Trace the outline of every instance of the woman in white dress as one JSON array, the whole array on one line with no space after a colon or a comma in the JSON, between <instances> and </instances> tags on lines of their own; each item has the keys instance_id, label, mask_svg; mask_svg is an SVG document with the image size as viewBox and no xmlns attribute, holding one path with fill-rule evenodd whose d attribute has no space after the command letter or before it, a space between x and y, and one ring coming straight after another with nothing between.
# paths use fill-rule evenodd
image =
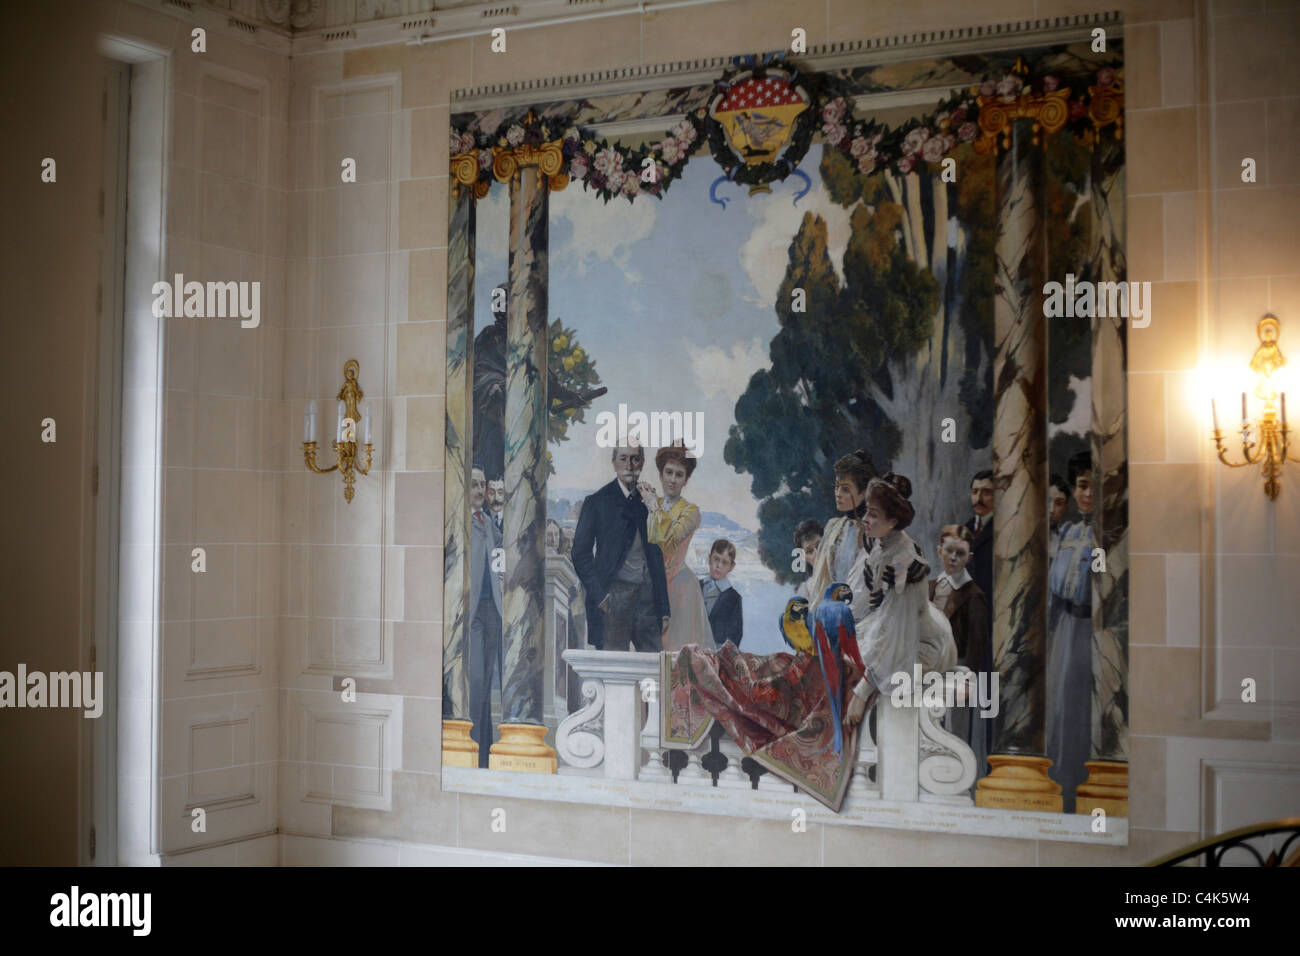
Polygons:
<instances>
[{"instance_id":1,"label":"woman in white dress","mask_svg":"<svg viewBox=\"0 0 1300 956\"><path fill-rule=\"evenodd\" d=\"M851 725L858 722L879 693L889 695L894 673L902 672L911 677L914 663L920 661L924 672L950 670L957 662L956 648L948 621L929 601L928 587L929 567L919 546L904 531L916 513L910 502L911 482L899 474L871 480L866 493L866 513L859 525L869 542L850 575L856 634L866 674L856 687L845 717Z\"/></svg>"},{"instance_id":2,"label":"woman in white dress","mask_svg":"<svg viewBox=\"0 0 1300 956\"><path fill-rule=\"evenodd\" d=\"M640 483L641 495L649 510L647 523L649 543L659 546L663 554L670 610L669 625L663 636L663 650L676 651L689 644L695 644L706 650L716 650L699 582L695 574L687 565L692 537L702 522L700 509L680 496L698 461L679 444L659 449L655 461L665 492L661 499L651 484Z\"/></svg>"}]
</instances>

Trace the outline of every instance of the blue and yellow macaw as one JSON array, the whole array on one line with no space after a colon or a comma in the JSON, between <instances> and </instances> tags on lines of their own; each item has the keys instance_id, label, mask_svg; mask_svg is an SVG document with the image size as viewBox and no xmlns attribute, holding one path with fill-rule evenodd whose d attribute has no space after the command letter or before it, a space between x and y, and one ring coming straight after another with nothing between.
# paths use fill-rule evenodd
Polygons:
<instances>
[{"instance_id":1,"label":"blue and yellow macaw","mask_svg":"<svg viewBox=\"0 0 1300 956\"><path fill-rule=\"evenodd\" d=\"M864 672L856 639L855 624L850 606L852 591L846 583L836 582L828 586L816 610L814 633L817 655L825 682L834 720L834 748L837 755L841 753L843 741L842 720L843 681L840 653L845 653Z\"/></svg>"},{"instance_id":2,"label":"blue and yellow macaw","mask_svg":"<svg viewBox=\"0 0 1300 956\"><path fill-rule=\"evenodd\" d=\"M788 601L784 612L778 623L784 642L793 650L815 657L816 649L807 623L808 609L808 601L801 597L794 597Z\"/></svg>"}]
</instances>

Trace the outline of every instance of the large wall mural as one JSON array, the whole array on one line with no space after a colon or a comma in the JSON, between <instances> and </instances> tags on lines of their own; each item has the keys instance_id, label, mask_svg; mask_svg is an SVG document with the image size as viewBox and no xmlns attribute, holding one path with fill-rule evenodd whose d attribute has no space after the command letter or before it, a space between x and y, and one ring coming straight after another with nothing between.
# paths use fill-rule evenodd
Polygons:
<instances>
[{"instance_id":1,"label":"large wall mural","mask_svg":"<svg viewBox=\"0 0 1300 956\"><path fill-rule=\"evenodd\" d=\"M1127 842L1127 540L1125 323L1150 304L1125 284L1122 48L1115 20L1100 45L1086 17L1073 36L996 52L973 50L845 65L771 54L738 57L708 83L480 108L452 113L448 307L443 782L448 789L782 818L801 808L830 822Z\"/></svg>"}]
</instances>

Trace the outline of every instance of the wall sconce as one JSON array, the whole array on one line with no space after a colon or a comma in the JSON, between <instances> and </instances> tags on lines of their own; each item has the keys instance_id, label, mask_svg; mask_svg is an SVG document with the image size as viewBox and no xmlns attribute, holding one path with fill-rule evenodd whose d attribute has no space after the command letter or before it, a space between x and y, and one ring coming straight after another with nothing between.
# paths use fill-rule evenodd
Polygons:
<instances>
[{"instance_id":1,"label":"wall sconce","mask_svg":"<svg viewBox=\"0 0 1300 956\"><path fill-rule=\"evenodd\" d=\"M336 455L336 464L327 468L320 468L316 462L316 402L308 402L304 418L304 454L306 466L314 473L324 474L338 470L343 475L345 500L350 504L354 494L355 474L367 475L371 469L373 447L371 443L371 418L368 404L362 402L363 393L358 384L359 363L353 358L344 364L344 383L337 396L338 402L336 437L332 444ZM358 462L358 443L355 435L359 419L364 437L365 467Z\"/></svg>"},{"instance_id":2,"label":"wall sconce","mask_svg":"<svg viewBox=\"0 0 1300 956\"><path fill-rule=\"evenodd\" d=\"M1232 468L1260 464L1265 481L1264 491L1270 500L1275 500L1280 492L1280 479L1284 463L1288 458L1288 434L1285 391L1280 393L1273 375L1287 363L1277 343L1280 336L1280 323L1274 315L1267 314L1258 322L1257 333L1260 343L1249 364L1256 377L1255 395L1264 401L1263 417L1253 424L1249 420L1246 391L1241 393L1241 438L1244 461L1234 463L1228 459L1218 422L1217 407L1211 398L1214 428L1213 435L1220 461ZM1274 403L1280 397L1280 414Z\"/></svg>"}]
</instances>

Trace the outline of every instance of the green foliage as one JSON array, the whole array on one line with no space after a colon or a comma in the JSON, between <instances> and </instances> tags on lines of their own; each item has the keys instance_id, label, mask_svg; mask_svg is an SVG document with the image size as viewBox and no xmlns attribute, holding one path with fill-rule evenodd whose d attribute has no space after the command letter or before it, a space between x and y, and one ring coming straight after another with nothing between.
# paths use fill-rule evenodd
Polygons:
<instances>
[{"instance_id":1,"label":"green foliage","mask_svg":"<svg viewBox=\"0 0 1300 956\"><path fill-rule=\"evenodd\" d=\"M548 330L548 364L549 370L548 393L548 439L552 444L568 441L567 431L571 424L585 422L586 402L577 402L575 398L600 385L600 377L596 369L596 363L581 346L573 329L565 326L559 317L550 322ZM553 462L548 473L555 474ZM551 456L548 450L548 463Z\"/></svg>"},{"instance_id":2,"label":"green foliage","mask_svg":"<svg viewBox=\"0 0 1300 956\"><path fill-rule=\"evenodd\" d=\"M724 459L738 471L752 475L752 493L761 500L759 553L780 582L793 583L803 576L790 571L793 528L809 516L823 519L833 511L833 465L840 456L863 447L881 467L895 456L902 437L897 424L887 419L870 395L891 356L913 352L929 337L939 296L934 278L909 260L896 236L903 210L895 203L883 201L877 206L858 205L851 218L852 231L844 259L845 282L842 287L828 256L826 222L820 217L807 213L789 249L789 264L775 300L780 329L770 345L771 368L755 373L736 405L736 420L724 449ZM838 193L837 201L855 202L857 198L843 178L827 186ZM792 312L793 289L805 290L806 312ZM822 165L837 177L835 159Z\"/></svg>"}]
</instances>

